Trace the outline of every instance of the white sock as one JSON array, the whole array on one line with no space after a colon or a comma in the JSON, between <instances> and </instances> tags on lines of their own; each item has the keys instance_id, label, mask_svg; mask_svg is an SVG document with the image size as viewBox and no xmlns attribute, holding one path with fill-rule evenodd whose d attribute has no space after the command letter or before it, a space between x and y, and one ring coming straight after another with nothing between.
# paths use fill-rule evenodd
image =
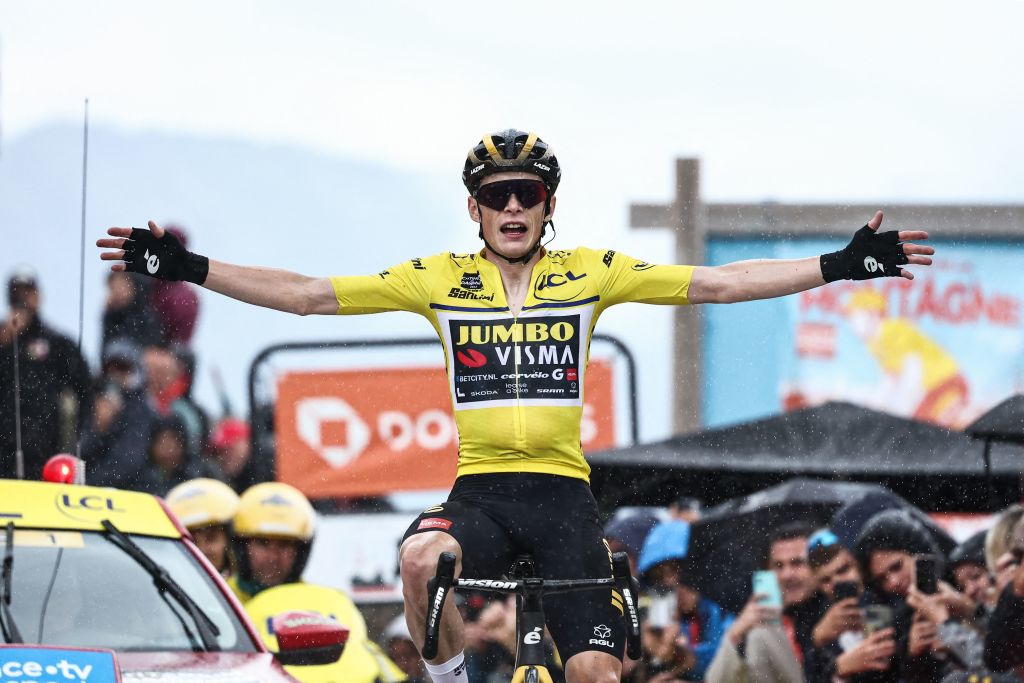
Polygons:
<instances>
[{"instance_id":1,"label":"white sock","mask_svg":"<svg viewBox=\"0 0 1024 683\"><path fill-rule=\"evenodd\" d=\"M459 652L456 656L446 662L436 665L424 662L427 671L433 683L468 683L468 678L465 663L464 652Z\"/></svg>"}]
</instances>

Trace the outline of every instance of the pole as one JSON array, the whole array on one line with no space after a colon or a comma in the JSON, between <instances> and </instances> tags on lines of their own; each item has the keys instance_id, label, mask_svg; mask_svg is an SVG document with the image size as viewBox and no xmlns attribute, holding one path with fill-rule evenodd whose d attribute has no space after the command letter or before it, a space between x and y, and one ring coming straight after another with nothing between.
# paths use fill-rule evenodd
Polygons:
<instances>
[{"instance_id":1,"label":"pole","mask_svg":"<svg viewBox=\"0 0 1024 683\"><path fill-rule=\"evenodd\" d=\"M18 330L13 330L12 341L14 368L14 392L15 414L15 454L16 478L20 480L25 478L25 472L24 455L22 445L20 410L20 365L18 335Z\"/></svg>"},{"instance_id":2,"label":"pole","mask_svg":"<svg viewBox=\"0 0 1024 683\"><path fill-rule=\"evenodd\" d=\"M78 352L81 357L84 322L84 279L85 257L87 198L88 141L89 121L89 101L87 97L84 102L82 178L81 212L80 235L80 278L78 336ZM76 457L81 458L81 430L79 428L76 441ZM84 416L79 414L78 418L79 424L83 424ZM79 404L79 412L80 414L83 406Z\"/></svg>"}]
</instances>

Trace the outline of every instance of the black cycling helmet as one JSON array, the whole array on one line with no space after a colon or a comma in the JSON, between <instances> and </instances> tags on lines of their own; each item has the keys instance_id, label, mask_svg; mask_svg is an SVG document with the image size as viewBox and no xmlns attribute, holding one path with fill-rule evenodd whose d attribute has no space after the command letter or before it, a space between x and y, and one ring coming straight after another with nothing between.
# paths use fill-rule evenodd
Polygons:
<instances>
[{"instance_id":1,"label":"black cycling helmet","mask_svg":"<svg viewBox=\"0 0 1024 683\"><path fill-rule=\"evenodd\" d=\"M483 180L488 176L495 173L520 171L537 175L547 188L549 197L545 200L544 215L550 216L550 198L558 188L561 172L558 162L550 147L535 134L509 128L500 132L484 136L482 140L468 152L462 175L463 183L474 198ZM553 222L549 219L542 226L540 236L534 245L522 256L516 258L508 257L495 249L485 240L481 226L478 234L489 250L509 263L527 263L540 248L549 222L554 230Z\"/></svg>"},{"instance_id":2,"label":"black cycling helmet","mask_svg":"<svg viewBox=\"0 0 1024 683\"><path fill-rule=\"evenodd\" d=\"M494 173L516 171L532 173L540 177L551 195L555 193L560 180L561 171L557 160L550 147L535 134L509 128L503 131L484 136L482 140L468 152L462 175L463 182L470 194L474 196L484 178Z\"/></svg>"}]
</instances>

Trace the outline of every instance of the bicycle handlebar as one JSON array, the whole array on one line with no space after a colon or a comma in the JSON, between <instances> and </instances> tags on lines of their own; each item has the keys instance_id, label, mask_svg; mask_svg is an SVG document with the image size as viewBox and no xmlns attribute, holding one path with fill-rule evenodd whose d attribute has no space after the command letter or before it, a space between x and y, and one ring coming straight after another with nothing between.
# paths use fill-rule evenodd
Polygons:
<instances>
[{"instance_id":1,"label":"bicycle handlebar","mask_svg":"<svg viewBox=\"0 0 1024 683\"><path fill-rule=\"evenodd\" d=\"M474 579L454 579L455 555L445 551L439 557L435 576L428 581L428 596L425 638L422 653L424 659L429 660L436 657L442 611L448 594L452 589L475 590L502 593L521 593L530 588L546 593L554 593L614 587L622 597L624 618L626 630L626 654L633 659L640 659L641 653L639 612L637 607L638 583L630 574L628 559L625 553L615 553L612 557L613 576L609 578L592 579L546 580L538 578L528 578L512 580Z\"/></svg>"}]
</instances>

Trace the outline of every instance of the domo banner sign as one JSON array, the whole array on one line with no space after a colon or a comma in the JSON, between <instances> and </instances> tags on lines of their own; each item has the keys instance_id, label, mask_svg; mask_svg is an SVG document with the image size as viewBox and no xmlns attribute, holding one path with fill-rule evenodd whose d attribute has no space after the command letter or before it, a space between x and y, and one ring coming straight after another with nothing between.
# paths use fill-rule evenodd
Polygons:
<instances>
[{"instance_id":1,"label":"domo banner sign","mask_svg":"<svg viewBox=\"0 0 1024 683\"><path fill-rule=\"evenodd\" d=\"M455 477L459 439L453 415L448 376L443 367L407 367L366 370L294 370L278 376L275 415L278 479L294 485L312 498L375 496L402 490L437 489L449 488ZM586 368L581 433L584 452L616 446L614 415L613 370L609 362L594 358ZM570 383L573 378L557 378Z\"/></svg>"}]
</instances>

